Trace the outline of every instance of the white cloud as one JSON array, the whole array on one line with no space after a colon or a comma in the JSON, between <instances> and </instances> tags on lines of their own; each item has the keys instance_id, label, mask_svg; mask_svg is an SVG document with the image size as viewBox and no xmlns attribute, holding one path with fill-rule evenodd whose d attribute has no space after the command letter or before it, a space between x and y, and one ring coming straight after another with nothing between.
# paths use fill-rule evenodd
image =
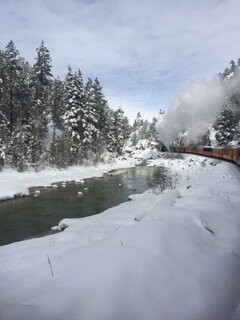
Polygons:
<instances>
[{"instance_id":1,"label":"white cloud","mask_svg":"<svg viewBox=\"0 0 240 320\"><path fill-rule=\"evenodd\" d=\"M106 89L114 91L114 95L121 99L122 94L118 92L124 88L124 97L132 97L135 93L146 97L153 91L158 91L159 103L156 103L156 93L152 105L149 99L141 101L142 108L147 112L155 108L157 113L158 105L169 103L170 97L181 82L196 77L208 77L223 70L228 62L232 59L237 59L240 54L240 42L238 41L240 26L239 14L240 10L240 0L210 0L206 1L192 0L174 0L170 1L162 0L123 0L119 1L111 0L10 0L0 0L1 7L0 16L0 37L1 49L12 38L15 42L22 55L32 62L35 49L43 38L46 42L52 55L55 74L64 74L69 63L74 67L80 67L86 75L94 75L102 78ZM112 76L117 73L121 80L115 85L111 82ZM160 101L164 95L164 101ZM128 105L133 101L127 101Z\"/></svg>"}]
</instances>

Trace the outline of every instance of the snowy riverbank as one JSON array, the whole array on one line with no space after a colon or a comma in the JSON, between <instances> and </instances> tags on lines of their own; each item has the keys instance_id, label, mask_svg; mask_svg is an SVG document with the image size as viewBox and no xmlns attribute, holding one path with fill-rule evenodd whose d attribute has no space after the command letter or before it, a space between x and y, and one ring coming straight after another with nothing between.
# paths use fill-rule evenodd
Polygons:
<instances>
[{"instance_id":1,"label":"snowy riverbank","mask_svg":"<svg viewBox=\"0 0 240 320\"><path fill-rule=\"evenodd\" d=\"M212 319L225 320L232 319L240 300L240 211L240 178L239 169L230 163L219 163L214 160L188 155L182 160L159 159L150 161L150 165L164 165L170 168L173 174L178 174L178 185L176 190L166 190L163 194L157 195L149 191L139 195L132 196L132 201L110 209L98 215L80 219L64 219L59 223L69 226L64 232L42 238L20 242L0 247L0 320L17 320L63 320L67 319L100 320L136 319L141 320L193 320ZM234 320L240 318L235 314Z\"/></svg>"},{"instance_id":2,"label":"snowy riverbank","mask_svg":"<svg viewBox=\"0 0 240 320\"><path fill-rule=\"evenodd\" d=\"M29 194L28 187L43 186L49 186L55 182L76 180L77 181L83 179L102 176L105 173L112 170L131 167L140 162L141 161L134 158L124 158L126 159L118 158L120 159L104 164L99 164L95 166L91 166L87 167L80 166L70 167L66 169L61 169L47 168L43 170L38 171L30 170L22 172L18 172L12 169L4 169L0 173L0 200L10 199L15 197L27 195Z\"/></svg>"}]
</instances>

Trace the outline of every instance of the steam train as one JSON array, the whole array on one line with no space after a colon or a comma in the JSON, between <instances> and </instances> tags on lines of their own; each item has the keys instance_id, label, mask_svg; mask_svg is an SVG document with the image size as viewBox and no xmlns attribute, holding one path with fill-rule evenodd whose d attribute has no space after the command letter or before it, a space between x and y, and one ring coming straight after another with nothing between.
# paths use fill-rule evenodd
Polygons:
<instances>
[{"instance_id":1,"label":"steam train","mask_svg":"<svg viewBox=\"0 0 240 320\"><path fill-rule=\"evenodd\" d=\"M186 147L171 147L171 151L173 152L182 153L186 153L195 154L218 159L227 160L235 163L239 165L240 165L240 148L215 148L207 146L205 147L188 146Z\"/></svg>"}]
</instances>

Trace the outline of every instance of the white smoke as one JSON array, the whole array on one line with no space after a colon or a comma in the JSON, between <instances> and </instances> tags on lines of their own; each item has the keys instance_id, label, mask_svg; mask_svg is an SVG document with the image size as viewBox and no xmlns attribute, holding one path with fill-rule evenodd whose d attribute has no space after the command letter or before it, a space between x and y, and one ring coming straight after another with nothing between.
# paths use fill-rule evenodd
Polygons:
<instances>
[{"instance_id":1,"label":"white smoke","mask_svg":"<svg viewBox=\"0 0 240 320\"><path fill-rule=\"evenodd\" d=\"M216 81L199 81L187 83L183 86L165 115L164 119L159 126L159 131L162 141L167 145L171 144L172 140L176 137L179 132L188 132L188 139L193 142L197 142L201 136L207 132L210 123L214 121L220 112L224 103L226 96L224 87Z\"/></svg>"},{"instance_id":2,"label":"white smoke","mask_svg":"<svg viewBox=\"0 0 240 320\"><path fill-rule=\"evenodd\" d=\"M235 96L239 98L238 99L240 98L240 73L236 74L230 78L224 79L223 81L223 85L225 89L226 95L227 98L231 96ZM231 102L231 107L234 108L234 100L232 101ZM239 108L239 104L238 106L235 106Z\"/></svg>"}]
</instances>

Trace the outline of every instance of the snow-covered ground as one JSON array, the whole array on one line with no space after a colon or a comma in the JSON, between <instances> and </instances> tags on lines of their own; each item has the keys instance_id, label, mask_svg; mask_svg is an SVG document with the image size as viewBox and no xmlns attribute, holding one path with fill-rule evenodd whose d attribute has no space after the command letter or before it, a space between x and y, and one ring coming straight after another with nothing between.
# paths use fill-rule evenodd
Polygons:
<instances>
[{"instance_id":1,"label":"snow-covered ground","mask_svg":"<svg viewBox=\"0 0 240 320\"><path fill-rule=\"evenodd\" d=\"M164 165L172 170L172 174L178 174L178 184L176 190L166 190L161 194L154 194L150 190L142 194L133 196L131 201L110 209L98 215L80 219L65 219L59 223L68 227L62 233L0 247L0 320L22 320L124 320L214 320L240 319L236 311L240 301L240 178L239 169L235 165L195 156L186 155L183 160L158 159L150 161L150 165Z\"/></svg>"},{"instance_id":2,"label":"snow-covered ground","mask_svg":"<svg viewBox=\"0 0 240 320\"><path fill-rule=\"evenodd\" d=\"M120 158L114 161L104 164L99 164L95 166L84 167L82 166L75 166L60 170L52 168L47 168L43 170L37 172L33 170L30 170L22 172L17 172L16 170L4 168L0 173L0 200L9 199L13 198L15 194L16 195L28 195L29 193L28 187L41 186L49 186L53 183L61 181L81 180L82 179L101 176L105 173L111 170L130 167L135 165L138 161L134 158Z\"/></svg>"}]
</instances>

